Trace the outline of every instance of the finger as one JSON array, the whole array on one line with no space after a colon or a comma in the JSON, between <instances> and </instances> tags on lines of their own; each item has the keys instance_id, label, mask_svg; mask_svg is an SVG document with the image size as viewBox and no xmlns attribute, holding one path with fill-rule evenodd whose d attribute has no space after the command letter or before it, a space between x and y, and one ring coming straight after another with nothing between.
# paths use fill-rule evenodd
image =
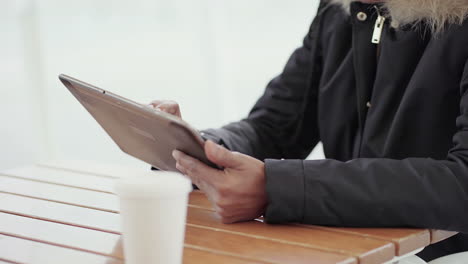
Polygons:
<instances>
[{"instance_id":1,"label":"finger","mask_svg":"<svg viewBox=\"0 0 468 264\"><path fill-rule=\"evenodd\" d=\"M177 117L182 118L179 105L177 102L168 100L164 101L154 100L156 101L152 101L158 104L152 104L156 110L162 111L168 113L172 115L179 116Z\"/></svg>"},{"instance_id":2,"label":"finger","mask_svg":"<svg viewBox=\"0 0 468 264\"><path fill-rule=\"evenodd\" d=\"M219 198L219 191L218 189L222 182L217 183L220 176L221 172L205 165L197 160L192 158L184 153L176 150L172 153L177 162L176 164L176 168L191 179L193 183L201 190L205 193L209 201L214 205L215 207ZM200 174L191 172L178 161L182 161L186 157L190 158L199 163L204 169L195 171L202 173ZM217 180L215 181L205 180L207 178ZM212 175L214 177L211 177L208 175ZM202 176L207 176L209 177L204 177Z\"/></svg>"},{"instance_id":3,"label":"finger","mask_svg":"<svg viewBox=\"0 0 468 264\"><path fill-rule=\"evenodd\" d=\"M156 109L159 109L165 112L175 115L179 112L179 109L178 104L174 103L163 103L156 106Z\"/></svg>"},{"instance_id":4,"label":"finger","mask_svg":"<svg viewBox=\"0 0 468 264\"><path fill-rule=\"evenodd\" d=\"M178 169L182 171L186 175L190 177L194 182L200 182L214 187L218 185L220 178L220 171L212 168L208 166L196 159L191 157L180 151L174 149L173 156L177 163L179 167Z\"/></svg>"},{"instance_id":5,"label":"finger","mask_svg":"<svg viewBox=\"0 0 468 264\"><path fill-rule=\"evenodd\" d=\"M164 104L170 105L174 105L178 107L178 103L176 101L170 100L154 100L149 103L149 104L157 106Z\"/></svg>"},{"instance_id":6,"label":"finger","mask_svg":"<svg viewBox=\"0 0 468 264\"><path fill-rule=\"evenodd\" d=\"M176 169L180 171L182 174L187 175L187 173L185 169L186 168L183 168L180 164L176 162Z\"/></svg>"},{"instance_id":7,"label":"finger","mask_svg":"<svg viewBox=\"0 0 468 264\"><path fill-rule=\"evenodd\" d=\"M176 163L176 167L183 175L191 180L193 184L197 185L199 188L203 190L206 189L205 183L201 182L197 179L192 179L187 175L187 171L178 163Z\"/></svg>"},{"instance_id":8,"label":"finger","mask_svg":"<svg viewBox=\"0 0 468 264\"><path fill-rule=\"evenodd\" d=\"M222 167L229 168L241 166L242 162L242 156L237 153L232 152L208 139L205 143L204 147L207 158L212 162Z\"/></svg>"},{"instance_id":9,"label":"finger","mask_svg":"<svg viewBox=\"0 0 468 264\"><path fill-rule=\"evenodd\" d=\"M150 102L149 105L151 105L155 107L159 105L165 101L163 100L154 100Z\"/></svg>"}]
</instances>

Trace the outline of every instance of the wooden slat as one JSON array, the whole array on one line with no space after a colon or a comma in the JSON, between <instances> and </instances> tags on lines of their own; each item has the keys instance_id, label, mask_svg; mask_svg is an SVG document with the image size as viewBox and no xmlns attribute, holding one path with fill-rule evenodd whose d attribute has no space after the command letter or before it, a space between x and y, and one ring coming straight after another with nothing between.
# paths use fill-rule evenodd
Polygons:
<instances>
[{"instance_id":1,"label":"wooden slat","mask_svg":"<svg viewBox=\"0 0 468 264\"><path fill-rule=\"evenodd\" d=\"M26 217L0 213L0 233L32 240L81 251L122 259L123 253L120 235L110 234L93 230L86 229L60 224L43 221ZM204 263L204 258L210 258L220 263L260 263L262 262L253 261L243 258L220 254L206 249L202 250L188 245L184 252L184 263Z\"/></svg>"},{"instance_id":2,"label":"wooden slat","mask_svg":"<svg viewBox=\"0 0 468 264\"><path fill-rule=\"evenodd\" d=\"M115 179L108 178L89 174L81 174L64 170L58 170L47 167L39 166L29 166L20 168L8 170L0 173L0 177L15 177L21 180L29 180L69 187L73 187L109 193L113 193L113 186ZM201 191L194 191L190 201L194 206L207 209L212 209L212 206ZM76 199L70 200L70 198L63 201L79 204L82 201L77 201ZM28 192L27 195L38 197L37 192L33 193ZM38 196L45 199L54 200L50 197ZM11 192L15 191L8 188L3 188ZM2 189L0 184L0 186L0 192ZM25 194L25 191L20 192Z\"/></svg>"},{"instance_id":3,"label":"wooden slat","mask_svg":"<svg viewBox=\"0 0 468 264\"><path fill-rule=\"evenodd\" d=\"M191 192L189 201L189 205L196 208L201 208L209 210L214 210L212 205L206 197L204 193L198 190L195 190Z\"/></svg>"},{"instance_id":4,"label":"wooden slat","mask_svg":"<svg viewBox=\"0 0 468 264\"><path fill-rule=\"evenodd\" d=\"M243 264L265 263L267 262L256 261L241 257L228 255L225 253L216 252L206 249L200 250L191 245L185 245L184 252L184 263L191 264L205 264L210 263Z\"/></svg>"},{"instance_id":5,"label":"wooden slat","mask_svg":"<svg viewBox=\"0 0 468 264\"><path fill-rule=\"evenodd\" d=\"M451 237L459 233L457 232L448 231L438 230L430 230L431 236L431 244L433 244L441 241Z\"/></svg>"},{"instance_id":6,"label":"wooden slat","mask_svg":"<svg viewBox=\"0 0 468 264\"><path fill-rule=\"evenodd\" d=\"M5 193L0 193L0 211L20 215L51 221L84 227L114 233L119 231L120 220L117 214L111 212L96 210L92 210L86 207L76 206L72 206L65 204L16 195ZM190 199L194 197L198 198L201 193L195 193Z\"/></svg>"},{"instance_id":7,"label":"wooden slat","mask_svg":"<svg viewBox=\"0 0 468 264\"><path fill-rule=\"evenodd\" d=\"M36 180L46 181L52 183L66 185L111 193L113 190L113 179L92 174L92 172L84 173L73 172L66 169L53 169L55 167L35 166L26 167L5 171L4 174ZM429 237L432 238L431 243L439 242L457 233L435 230L431 230L432 236L430 236L426 230L388 229L373 228L367 229L332 228L330 230L338 232L349 232L364 236L391 241L395 243L396 251L396 255L400 256L417 249L416 246L422 247L427 246ZM195 191L191 194L190 203L193 207L202 208L213 210L211 205L202 192ZM118 170L112 171L112 166L104 166L95 174L100 175L104 173L108 173L118 174ZM59 201L82 205L83 201L78 201L73 197L66 199L62 199ZM85 206L95 206L86 203ZM126 174L119 172L123 175L128 175L128 171ZM33 192L29 194L36 197Z\"/></svg>"},{"instance_id":8,"label":"wooden slat","mask_svg":"<svg viewBox=\"0 0 468 264\"><path fill-rule=\"evenodd\" d=\"M224 233L197 227L188 226L186 230L186 243L190 247L202 248L214 253L222 253L240 258L246 258L259 261L273 263L304 263L308 262L312 259L316 259L321 263L355 263L353 259L345 256L312 250L305 247L290 245L267 240L261 240L236 234ZM121 250L116 250L116 245L120 237L119 235L111 234L98 231L43 221L31 218L18 216L9 214L0 213L0 233L26 238L89 252L106 255L122 259ZM252 252L252 245L255 245L255 250ZM287 256L283 252L288 252Z\"/></svg>"},{"instance_id":9,"label":"wooden slat","mask_svg":"<svg viewBox=\"0 0 468 264\"><path fill-rule=\"evenodd\" d=\"M396 256L402 256L418 249L425 247L430 244L430 232L426 229L416 229L394 228L334 228L315 226L310 226L300 225L307 228L321 229L334 232L350 234L377 239L394 242L396 251Z\"/></svg>"},{"instance_id":10,"label":"wooden slat","mask_svg":"<svg viewBox=\"0 0 468 264\"><path fill-rule=\"evenodd\" d=\"M120 226L120 219L118 214L75 206L31 198L8 194L0 193L0 212L4 212L14 214L26 216L39 219L72 225L94 229L118 234Z\"/></svg>"},{"instance_id":11,"label":"wooden slat","mask_svg":"<svg viewBox=\"0 0 468 264\"><path fill-rule=\"evenodd\" d=\"M117 201L115 196L108 194L79 189L75 189L68 187L20 179L16 179L5 177L0 177L1 180L10 182L9 188L13 191L28 195L39 198L41 194L43 198L52 197L54 201L66 202L70 204L75 204L89 208L97 208L111 212L116 212L118 206L116 205ZM322 242L314 247L325 250L338 252L340 250L346 254L358 256L363 263L377 259L390 260L393 256L394 245L383 241L369 239L361 237L362 243L349 243L350 239L355 240L361 238L355 236L338 234L333 232L315 231L323 235L321 237L335 237L342 241L348 241L348 243L343 243L344 249L337 246L333 249L331 243L326 243L327 240L316 239ZM201 207L205 207L209 206L203 194L196 192L191 197L196 197L197 205ZM96 201L100 202L101 206L96 206ZM47 196L51 191L55 195ZM362 248L352 248L357 245ZM369 250L373 253L366 254ZM16 188L10 188L12 186Z\"/></svg>"},{"instance_id":12,"label":"wooden slat","mask_svg":"<svg viewBox=\"0 0 468 264\"><path fill-rule=\"evenodd\" d=\"M0 235L0 244L1 254L0 258L13 262L20 263L48 264L55 263L80 264L86 263L89 264L123 264L121 260L109 257L94 254L82 251L75 250L38 242L4 235Z\"/></svg>"},{"instance_id":13,"label":"wooden slat","mask_svg":"<svg viewBox=\"0 0 468 264\"><path fill-rule=\"evenodd\" d=\"M59 171L63 171L74 172L80 174L87 174L110 178L118 178L136 174L141 172L145 172L150 170L150 166L143 163L138 166L125 166L118 164L106 164L99 162L88 161L74 160L57 160L53 161L41 162L35 165L52 169Z\"/></svg>"},{"instance_id":14,"label":"wooden slat","mask_svg":"<svg viewBox=\"0 0 468 264\"><path fill-rule=\"evenodd\" d=\"M379 261L389 261L394 255L394 245L387 241L377 240L356 235L333 232L317 229L312 229L289 225L270 225L257 221L244 222L230 225L222 224L214 212L192 208L189 208L187 222L190 225L207 227L218 230L247 235L247 236L275 241L280 241L285 244L296 245L313 248L355 256L359 258L360 263L376 263Z\"/></svg>"},{"instance_id":15,"label":"wooden slat","mask_svg":"<svg viewBox=\"0 0 468 264\"><path fill-rule=\"evenodd\" d=\"M90 214L87 218L79 217L86 214L83 210L95 211L89 209L64 205L45 201L39 201L34 199L4 194L0 199L9 203L7 204L15 204L15 206L10 206L7 209L23 215L29 215L35 217L40 217L43 219L55 219L59 218L62 222L89 228L95 228L119 233L118 219L118 215L112 213L102 212L98 215L94 214ZM225 225L215 226L218 220L212 212L200 209L190 208L189 213L188 222L198 224L205 220L215 228L224 226L228 227L232 225ZM336 260L345 263L353 263L354 259L347 256L353 253L349 252L345 255L319 252L322 250L309 250L309 251L319 258ZM308 248L321 248L313 245L300 245L297 241L291 240L291 244L286 239L282 241L273 241L277 246L277 250L281 252L284 243L291 249L297 245ZM260 237L250 236L247 238L236 238L240 243L248 247L245 250L251 249L247 242L241 239L253 240L260 244ZM216 233L226 239L230 237L231 233L219 233L212 229L203 229L202 232L209 233ZM199 219L198 214L194 211L206 212L211 214L205 219ZM271 238L265 237L263 243L271 244ZM193 232L197 232L197 226L186 230L189 236L189 229ZM61 211L64 206L68 207L66 214ZM253 222L267 227L273 227L257 222ZM186 243L191 244L195 243L197 239L194 240ZM243 228L239 231L250 231L247 229ZM241 254L238 252L229 252L235 254ZM29 208L34 208L32 213ZM267 259L262 259L265 261L272 261ZM3 205L0 210L5 209ZM210 235L203 235L206 237L210 237ZM199 247L204 245L196 244ZM275 232L271 228L270 232ZM216 248L217 251L222 249Z\"/></svg>"},{"instance_id":16,"label":"wooden slat","mask_svg":"<svg viewBox=\"0 0 468 264\"><path fill-rule=\"evenodd\" d=\"M113 212L117 212L118 206L117 198L115 195L76 188L68 187L52 184L38 182L27 180L0 176L0 192L13 193L24 195L36 198L45 199L75 205L83 206L95 209Z\"/></svg>"},{"instance_id":17,"label":"wooden slat","mask_svg":"<svg viewBox=\"0 0 468 264\"><path fill-rule=\"evenodd\" d=\"M395 246L395 256L401 256L418 249L425 247L431 243L431 236L428 229L423 229L390 228L335 228L305 225L298 225L305 228L314 229L320 229L332 232L344 233L392 242ZM212 207L205 195L200 191L195 191L191 193L190 204L194 207L212 209ZM444 231L437 231L436 235L441 236L439 241L445 238L451 234ZM434 230L430 231L434 233Z\"/></svg>"},{"instance_id":18,"label":"wooden slat","mask_svg":"<svg viewBox=\"0 0 468 264\"><path fill-rule=\"evenodd\" d=\"M215 263L238 264L246 263L247 264L264 264L267 262L255 261L251 260L242 256L233 256L228 254L224 252L215 252L211 250L204 248L197 247L190 245L186 244L184 248L183 257L183 263L190 264L198 264ZM116 244L114 248L114 254L118 256L123 258L122 238L120 238Z\"/></svg>"},{"instance_id":19,"label":"wooden slat","mask_svg":"<svg viewBox=\"0 0 468 264\"><path fill-rule=\"evenodd\" d=\"M88 264L123 264L123 252L121 239L118 240L113 250L114 254L120 258L108 257L83 251L36 241L12 236L0 235L0 248L4 249L0 258L4 258L7 263L24 263L45 264L58 263L81 264L85 263ZM184 248L183 263L190 264L222 263L231 264L240 264L244 263L248 264L261 263L248 260L192 248Z\"/></svg>"},{"instance_id":20,"label":"wooden slat","mask_svg":"<svg viewBox=\"0 0 468 264\"><path fill-rule=\"evenodd\" d=\"M42 168L55 173L60 173L84 175L95 177L110 177L114 178L123 177L136 173L145 171L147 167L134 168L124 167L117 164L106 164L94 163L87 161L50 161L50 162L38 164L35 168ZM404 231L382 231L386 229L363 229L361 230L335 230L341 232L356 231L365 236L370 236L375 238L388 239L396 243L397 256L407 253L415 243L419 244L427 241L427 234L409 231L408 237ZM453 232L440 230L430 230L430 243L436 243L457 234L457 232ZM202 196L197 196L193 195L191 205L200 208L212 209L211 204ZM89 184L98 189L108 191L113 189L108 182L107 184L98 183L94 181ZM58 177L56 182L48 178L52 182L63 183ZM67 183L72 185L79 186L79 184ZM15 172L13 170L6 172ZM378 230L376 234L375 230Z\"/></svg>"},{"instance_id":21,"label":"wooden slat","mask_svg":"<svg viewBox=\"0 0 468 264\"><path fill-rule=\"evenodd\" d=\"M77 187L89 189L93 188L97 191L105 191L108 197L113 197L110 193L112 181L107 179L101 181L101 176L86 175L87 183L83 185L84 183L69 181L65 181L60 178L60 174L53 174L58 172L50 169L43 169L47 183L36 182L39 180L43 182L44 178L29 178L30 180L19 179L8 177L0 177L0 190L6 185L4 179L7 178L6 182L13 181L20 187L25 185L29 187L34 186L33 191L28 187L26 192L21 194L37 197L35 195L48 192L52 189L63 188L75 190L73 195L66 195L62 193L54 197L59 201L64 203L75 204L86 207L95 208L106 211L117 212L117 207L115 204L116 199L114 196L114 208L110 210L104 207L111 205L113 202L106 198L105 206L97 207L93 201L96 197L89 199L89 190L81 190L73 188L76 184ZM314 229L322 229L321 232L336 233L343 235L343 233L349 236L356 236L373 240L388 241L392 241L397 247L397 254L403 254L414 246L416 241L422 241L427 240L428 233L423 231L419 232L414 230L408 234L403 230L396 232L391 232L392 230L378 229L374 230L370 229L358 230L345 230L341 229L316 227L307 227ZM190 203L192 207L201 208L212 210L211 204L207 200L205 196L200 192L195 192L191 194ZM362 261L372 261L372 257L378 256L378 254L374 254L360 256ZM13 171L14 176L26 178L25 171ZM337 250L317 245L313 246L327 250ZM202 228L206 227L205 223L199 227L195 224L194 228ZM239 232L230 230L222 229L225 232ZM47 176L50 170L54 176ZM70 187L62 186L58 186L55 184L68 185ZM239 231L240 235L246 235L243 231ZM71 173L76 175L76 177L80 177L78 173ZM43 199L50 199L46 197L38 196ZM216 219L213 223L220 224ZM75 191L81 191L78 196ZM31 179L36 181L31 184ZM208 226L213 229L218 227ZM253 236L247 232L247 236ZM84 194L86 199L82 199ZM194 209L189 209L189 213ZM81 199L76 200L77 196ZM212 213L207 210L206 213ZM290 241L285 240L279 242Z\"/></svg>"},{"instance_id":22,"label":"wooden slat","mask_svg":"<svg viewBox=\"0 0 468 264\"><path fill-rule=\"evenodd\" d=\"M11 207L22 208L27 208L25 209L14 209L15 212L26 215L31 214L28 208L36 208L33 217L40 217L46 219L57 219L59 216L62 222L69 223L90 228L96 228L99 222L99 228L118 233L118 215L111 213L101 212L101 214L94 216L99 218L93 218L91 214L86 218L79 217L84 214L83 210L95 211L93 210L84 208L69 206L69 208L64 214L61 210L65 205L44 201L38 201L34 199L21 197L12 195L2 195L5 197L0 197L1 201L6 201L10 204L14 204L17 206L11 206L7 209L13 209ZM326 260L338 260L335 262L350 263L354 263L354 260L344 255L326 253L315 250L306 250L323 261ZM249 242L242 240L244 239L256 241L257 244L262 244L260 240L251 237L247 238L240 238L237 235L233 235L242 246L244 250L250 250L251 248L248 244ZM215 233L230 241L231 234L225 234L209 230L202 229L202 232L207 233ZM284 242L280 243L274 242L273 244L276 245L277 251L282 252ZM187 234L190 235L189 230L193 232L199 232L196 227L193 227L187 230ZM191 238L195 238L192 242L197 242L196 236L190 236ZM230 252L228 253L237 254L241 253L238 251ZM222 248L216 248L215 251L222 251ZM195 244L198 246L207 246L203 244ZM198 209L189 209L192 210L209 211ZM267 244L272 244L271 241L266 241ZM217 221L217 219L210 219L210 221ZM204 237L210 237L210 235L204 235ZM190 244L194 244L188 241L186 242ZM207 241L203 241L203 243L207 243ZM4 208L3 205L0 210ZM217 237L213 239L219 239ZM197 222L196 218L194 221Z\"/></svg>"},{"instance_id":23,"label":"wooden slat","mask_svg":"<svg viewBox=\"0 0 468 264\"><path fill-rule=\"evenodd\" d=\"M346 256L319 251L311 248L268 240L245 236L240 234L221 232L203 228L195 227L188 225L185 240L187 244L209 248L218 251L227 251L234 254L273 263L357 263L354 259Z\"/></svg>"},{"instance_id":24,"label":"wooden slat","mask_svg":"<svg viewBox=\"0 0 468 264\"><path fill-rule=\"evenodd\" d=\"M0 192L19 194L25 196L70 204L87 207L95 209L113 212L118 212L117 198L115 195L107 193L103 195L89 189L94 188L100 190L105 190L105 192L112 192L112 182L96 180L94 177L85 176L87 183L76 186L82 188L84 187L88 189L76 189L73 182L68 183L69 187L62 184L66 181L60 181L51 177L47 179L48 183L35 181L38 179L14 178L7 176L0 174ZM212 207L204 194L199 191L194 191L190 201L199 208L211 209ZM12 173L6 175L18 175L25 176L29 174Z\"/></svg>"},{"instance_id":25,"label":"wooden slat","mask_svg":"<svg viewBox=\"0 0 468 264\"><path fill-rule=\"evenodd\" d=\"M4 234L13 235L25 238L30 238L39 241L44 241L58 245L75 249L85 250L92 253L118 257L112 254L115 245L120 237L119 235L87 229L66 225L43 221L36 219L9 214L4 213L0 213L0 233Z\"/></svg>"},{"instance_id":26,"label":"wooden slat","mask_svg":"<svg viewBox=\"0 0 468 264\"><path fill-rule=\"evenodd\" d=\"M374 250L374 255L367 256L359 256L362 258L371 258L375 255L376 257L381 255L385 256L389 259L391 259L391 253L392 248L390 244L381 241L377 241L363 238L364 243L361 245L364 247L354 251L350 250L346 251L352 245L355 243L349 243L352 239L353 241L357 238L354 236L337 234L332 232L318 231L309 230L305 229L306 234L308 232L313 233L309 236L313 238L316 237L316 233L324 235L329 238L331 237L333 238L335 237L340 240L346 242L342 244L348 246L343 249L339 248L330 249L332 243L325 243L331 240L314 239L320 242L317 246L319 248L323 248L329 250L341 250L349 254L362 254L370 250ZM254 224L259 224L266 228L266 233L271 232L270 228L274 228L274 226L266 226L265 224L256 222L251 222ZM191 196L196 198L199 200L203 200L203 194L196 192ZM214 225L219 224L219 221L210 218L210 225ZM94 207L94 204L85 204L90 207ZM382 248L382 252L373 249ZM100 221L109 223L109 220L102 220ZM42 185L43 184L37 183L32 184ZM221 228L220 226L216 226L216 228ZM58 187L64 188L68 188L60 186ZM227 227L230 225L222 225ZM64 215L71 215L69 214L61 214ZM84 195L87 193L83 191ZM98 200L100 198L94 197ZM240 226L239 225L232 225L234 226ZM12 211L12 208L8 209ZM101 225L99 228L103 228ZM302 233L301 235L298 237L302 237ZM196 222L199 224L201 222Z\"/></svg>"},{"instance_id":27,"label":"wooden slat","mask_svg":"<svg viewBox=\"0 0 468 264\"><path fill-rule=\"evenodd\" d=\"M80 174L75 172L56 170L39 166L29 166L25 167L17 168L1 172L0 175L23 178L33 180L53 183L80 188L113 193L113 186L115 179L109 178L88 174Z\"/></svg>"}]
</instances>

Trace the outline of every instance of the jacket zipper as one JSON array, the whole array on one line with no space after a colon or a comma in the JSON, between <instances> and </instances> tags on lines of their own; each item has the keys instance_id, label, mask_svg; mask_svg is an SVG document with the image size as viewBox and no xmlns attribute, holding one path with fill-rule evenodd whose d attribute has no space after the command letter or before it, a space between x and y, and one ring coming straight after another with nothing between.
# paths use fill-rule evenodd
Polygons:
<instances>
[{"instance_id":1,"label":"jacket zipper","mask_svg":"<svg viewBox=\"0 0 468 264\"><path fill-rule=\"evenodd\" d=\"M380 44L383 30L386 18L383 16L382 15L378 6L374 6L375 10L376 9L378 16L376 20L372 37L372 43L375 44Z\"/></svg>"},{"instance_id":2,"label":"jacket zipper","mask_svg":"<svg viewBox=\"0 0 468 264\"><path fill-rule=\"evenodd\" d=\"M378 16L376 20L372 37L372 43L377 45L376 50L376 56L377 64L380 56L380 52L381 44L380 46L382 35L383 29L385 24L386 18L381 14L380 9L378 6L373 6L376 10Z\"/></svg>"}]
</instances>

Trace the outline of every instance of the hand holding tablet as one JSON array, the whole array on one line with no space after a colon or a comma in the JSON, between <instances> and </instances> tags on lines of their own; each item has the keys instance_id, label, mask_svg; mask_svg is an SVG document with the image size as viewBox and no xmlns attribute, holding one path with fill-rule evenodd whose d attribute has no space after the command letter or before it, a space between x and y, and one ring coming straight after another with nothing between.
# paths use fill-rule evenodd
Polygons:
<instances>
[{"instance_id":1,"label":"hand holding tablet","mask_svg":"<svg viewBox=\"0 0 468 264\"><path fill-rule=\"evenodd\" d=\"M161 170L172 171L178 171L175 166L175 161L171 154L173 150L177 149L211 166L217 168L206 157L203 147L205 142L197 130L181 119L178 105L174 102L168 105L168 101L155 101L151 104L154 108L135 102L66 75L60 74L59 79L95 119L119 147L122 151L151 165ZM178 112L174 112L175 116L171 112L174 108L175 103Z\"/></svg>"}]
</instances>

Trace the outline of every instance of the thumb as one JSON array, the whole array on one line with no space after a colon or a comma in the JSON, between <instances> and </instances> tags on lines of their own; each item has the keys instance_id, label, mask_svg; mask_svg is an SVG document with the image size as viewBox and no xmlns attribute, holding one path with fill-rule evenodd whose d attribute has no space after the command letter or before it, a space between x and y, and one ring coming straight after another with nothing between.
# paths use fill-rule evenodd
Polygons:
<instances>
[{"instance_id":1,"label":"thumb","mask_svg":"<svg viewBox=\"0 0 468 264\"><path fill-rule=\"evenodd\" d=\"M204 147L207 158L212 162L220 166L227 168L231 168L235 167L240 166L241 162L241 156L236 154L237 153L232 152L225 148L217 144L210 140L208 140L207 142L206 140Z\"/></svg>"}]
</instances>

